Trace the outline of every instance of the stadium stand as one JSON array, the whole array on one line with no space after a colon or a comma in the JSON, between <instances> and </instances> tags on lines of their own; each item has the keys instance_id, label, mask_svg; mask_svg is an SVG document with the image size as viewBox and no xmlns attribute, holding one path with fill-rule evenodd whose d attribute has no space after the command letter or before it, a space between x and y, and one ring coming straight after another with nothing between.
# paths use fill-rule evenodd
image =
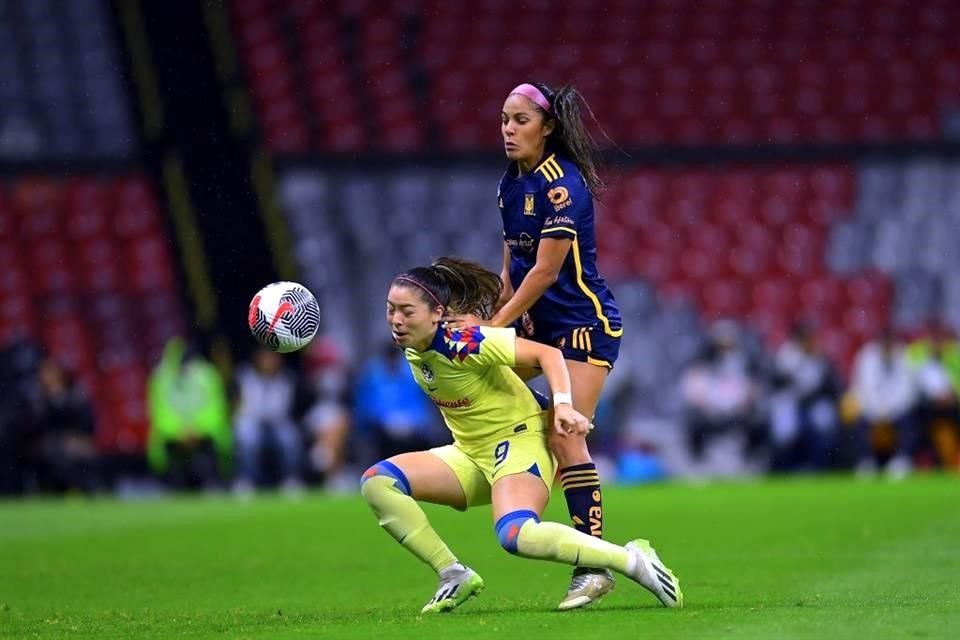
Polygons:
<instances>
[{"instance_id":1,"label":"stadium stand","mask_svg":"<svg viewBox=\"0 0 960 640\"><path fill-rule=\"evenodd\" d=\"M28 336L46 348L58 361L75 371L96 402L99 444L104 450L140 451L147 431L143 401L147 369L157 359L165 340L185 329L170 246L156 199L142 176L123 177L54 179L45 177L21 177L0 187L0 258L5 266L0 277L0 343L16 336Z\"/></svg>"},{"instance_id":2,"label":"stadium stand","mask_svg":"<svg viewBox=\"0 0 960 640\"><path fill-rule=\"evenodd\" d=\"M489 160L499 146L496 121L505 92L522 79L578 85L611 139L626 149L654 146L668 154L684 146L749 149L823 144L848 159L843 144L943 142L960 135L960 7L939 0L809 1L653 0L643 3L613 0L601 12L588 0L459 3L436 0L230 0L229 21L266 150L285 161L278 192L304 281L322 299L327 335L354 365L381 342L384 283L402 269L443 254L459 255L499 268L501 245L494 195L501 165ZM960 329L960 287L955 272L960 198L957 163L905 155L894 161L713 165L652 168L621 158L597 214L602 271L612 283L627 322L623 358L614 375L631 379L639 413L668 418L681 412L676 381L700 345L705 325L722 317L742 320L773 348L800 316L814 322L821 345L845 373L856 350L890 322L914 335L939 318ZM186 329L164 216L143 168L132 165L123 175L9 173L0 186L0 340L27 334L77 371L96 402L104 450L139 450L146 432L143 399L146 375L167 338ZM107 3L96 0L0 2L0 160L131 158L137 151ZM457 163L413 165L406 158L439 152L458 156ZM326 159L352 153L361 163L341 166L296 159ZM361 168L364 160L384 155L379 167Z\"/></svg>"},{"instance_id":3,"label":"stadium stand","mask_svg":"<svg viewBox=\"0 0 960 640\"><path fill-rule=\"evenodd\" d=\"M675 408L669 395L655 390L672 388L680 367L691 357L700 336L700 323L725 318L743 319L773 346L782 341L800 309L818 328L826 352L846 368L858 346L874 336L885 323L892 301L892 281L873 265L858 265L841 273L830 268L825 253L832 232L850 218L856 190L854 174L846 167L788 168L777 169L699 170L629 170L614 178L599 211L601 269L612 282L627 321L623 362L650 393L651 401ZM365 337L381 332L382 318L368 311L382 306L383 283L408 266L447 253L469 257L498 270L500 221L491 203L498 173L484 170L413 170L385 176L360 173L330 174L302 169L286 177L282 185L283 199L298 241L297 252L308 285L337 301L329 306L339 310L328 328L355 352L363 352ZM346 296L341 285L347 277L353 286ZM364 270L351 274L351 264L365 264ZM469 220L469 233L464 232L463 220Z\"/></svg>"},{"instance_id":4,"label":"stadium stand","mask_svg":"<svg viewBox=\"0 0 960 640\"><path fill-rule=\"evenodd\" d=\"M656 145L835 143L940 139L957 115L960 90L960 52L954 35L960 26L960 8L937 0L834 3L762 0L744 5L733 0L664 0L645 3L638 18L636 2L608 2L603 12L587 1L450 3L443 0L320 3L309 0L287 0L282 11L264 0L234 1L237 28L269 146L277 152L351 150L373 147L386 151L435 149L438 142L452 150L496 149L495 123L504 91L524 78L574 84L582 90L613 139L622 146ZM304 81L309 107L296 96L296 78ZM320 132L311 142L305 136L312 125ZM438 123L438 136L428 124Z\"/></svg>"},{"instance_id":5,"label":"stadium stand","mask_svg":"<svg viewBox=\"0 0 960 640\"><path fill-rule=\"evenodd\" d=\"M104 4L98 0L76 0L69 2L38 1L25 3L9 2L0 6L0 158L103 157L128 157L135 147L127 101L122 86L117 53Z\"/></svg>"}]
</instances>

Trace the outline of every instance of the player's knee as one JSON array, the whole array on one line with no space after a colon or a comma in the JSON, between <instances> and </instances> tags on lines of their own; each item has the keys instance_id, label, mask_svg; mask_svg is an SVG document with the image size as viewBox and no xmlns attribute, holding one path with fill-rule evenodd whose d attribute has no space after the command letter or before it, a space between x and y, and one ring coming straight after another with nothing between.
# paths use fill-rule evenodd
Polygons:
<instances>
[{"instance_id":1,"label":"player's knee","mask_svg":"<svg viewBox=\"0 0 960 640\"><path fill-rule=\"evenodd\" d=\"M387 459L370 466L363 474L361 478L361 494L369 501L371 494L375 487L387 487L392 488L410 497L411 493L409 481L401 469Z\"/></svg>"},{"instance_id":2,"label":"player's knee","mask_svg":"<svg viewBox=\"0 0 960 640\"><path fill-rule=\"evenodd\" d=\"M539 523L539 518L536 513L530 510L516 510L506 514L499 519L495 525L495 530L499 541L502 547L507 551L514 554L518 553L518 540L520 531L524 525L531 521L535 523Z\"/></svg>"}]
</instances>

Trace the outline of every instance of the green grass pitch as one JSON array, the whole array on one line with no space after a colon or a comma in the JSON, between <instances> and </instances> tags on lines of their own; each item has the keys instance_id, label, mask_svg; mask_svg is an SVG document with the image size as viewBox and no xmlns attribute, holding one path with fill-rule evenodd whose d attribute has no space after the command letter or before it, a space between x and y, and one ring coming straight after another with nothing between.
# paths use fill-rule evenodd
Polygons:
<instances>
[{"instance_id":1,"label":"green grass pitch","mask_svg":"<svg viewBox=\"0 0 960 640\"><path fill-rule=\"evenodd\" d=\"M498 547L487 507L465 514L427 507L436 528L461 558L484 576L487 591L457 611L437 618L417 614L436 586L434 575L380 530L360 499L311 496L297 502L271 496L244 503L228 498L188 498L136 503L78 500L0 504L0 638L415 638L419 640L480 638L695 639L812 638L957 638L960 626L960 477L922 477L898 483L840 478L750 482L698 486L670 485L605 490L607 537L615 541L647 536L682 580L687 607L681 611L661 609L652 596L623 577L614 593L593 609L562 613L553 610L568 583L567 567L511 557ZM562 497L557 493L548 516L566 522Z\"/></svg>"}]
</instances>

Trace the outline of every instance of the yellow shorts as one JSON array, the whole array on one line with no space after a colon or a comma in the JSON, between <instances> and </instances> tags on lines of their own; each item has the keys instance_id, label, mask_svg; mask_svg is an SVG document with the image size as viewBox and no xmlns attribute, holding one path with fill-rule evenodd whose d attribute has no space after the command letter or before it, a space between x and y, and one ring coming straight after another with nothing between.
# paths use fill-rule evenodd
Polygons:
<instances>
[{"instance_id":1,"label":"yellow shorts","mask_svg":"<svg viewBox=\"0 0 960 640\"><path fill-rule=\"evenodd\" d=\"M549 493L553 483L556 467L556 462L547 444L547 437L542 418L539 425L527 424L531 429L518 433L507 432L503 435L488 442L468 445L457 443L428 450L447 464L458 478L465 495L467 508L491 504L491 486L500 478L518 473L531 472L541 477Z\"/></svg>"}]
</instances>

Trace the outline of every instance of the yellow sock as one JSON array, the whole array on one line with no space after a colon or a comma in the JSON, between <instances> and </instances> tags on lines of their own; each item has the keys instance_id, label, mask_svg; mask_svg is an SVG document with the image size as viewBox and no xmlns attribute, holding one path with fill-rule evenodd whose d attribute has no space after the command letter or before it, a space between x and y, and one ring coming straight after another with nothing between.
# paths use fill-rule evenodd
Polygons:
<instances>
[{"instance_id":1,"label":"yellow sock","mask_svg":"<svg viewBox=\"0 0 960 640\"><path fill-rule=\"evenodd\" d=\"M627 573L632 569L630 556L626 548L616 545L578 531L568 526L552 522L540 522L530 519L521 527L517 536L517 551L519 555L530 558L549 560L577 566L610 569L622 573Z\"/></svg>"},{"instance_id":2,"label":"yellow sock","mask_svg":"<svg viewBox=\"0 0 960 640\"><path fill-rule=\"evenodd\" d=\"M378 518L380 525L403 546L437 572L457 562L456 558L430 525L425 514L416 501L397 486L397 479L385 475L373 475L364 479L361 492Z\"/></svg>"}]
</instances>

